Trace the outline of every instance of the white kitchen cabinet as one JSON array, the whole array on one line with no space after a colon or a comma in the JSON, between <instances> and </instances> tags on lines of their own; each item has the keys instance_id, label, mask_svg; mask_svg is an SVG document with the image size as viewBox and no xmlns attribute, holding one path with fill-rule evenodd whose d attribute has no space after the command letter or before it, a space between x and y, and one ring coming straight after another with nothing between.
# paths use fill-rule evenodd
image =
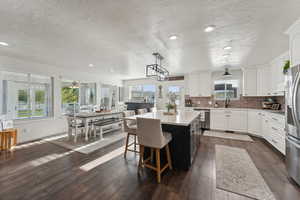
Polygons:
<instances>
[{"instance_id":1,"label":"white kitchen cabinet","mask_svg":"<svg viewBox=\"0 0 300 200\"><path fill-rule=\"evenodd\" d=\"M211 121L210 128L216 130L223 130L232 131L243 132L247 132L247 111L243 110L223 109L219 110L211 110Z\"/></svg>"},{"instance_id":2,"label":"white kitchen cabinet","mask_svg":"<svg viewBox=\"0 0 300 200\"><path fill-rule=\"evenodd\" d=\"M227 120L226 113L223 111L225 110L211 110L210 115L210 128L216 130L227 130L228 122L228 118Z\"/></svg>"},{"instance_id":3,"label":"white kitchen cabinet","mask_svg":"<svg viewBox=\"0 0 300 200\"><path fill-rule=\"evenodd\" d=\"M291 66L294 66L300 64L300 19L299 19L288 29L286 33L289 35L289 48L290 52Z\"/></svg>"},{"instance_id":4,"label":"white kitchen cabinet","mask_svg":"<svg viewBox=\"0 0 300 200\"><path fill-rule=\"evenodd\" d=\"M226 130L241 132L247 132L247 111L241 110L233 110L228 112L227 111L228 125L228 129Z\"/></svg>"},{"instance_id":5,"label":"white kitchen cabinet","mask_svg":"<svg viewBox=\"0 0 300 200\"><path fill-rule=\"evenodd\" d=\"M248 126L247 124L248 129L248 133L249 133L262 137L261 133L262 127L261 119L262 121L261 113L262 115L261 111L255 110L248 110Z\"/></svg>"},{"instance_id":6,"label":"white kitchen cabinet","mask_svg":"<svg viewBox=\"0 0 300 200\"><path fill-rule=\"evenodd\" d=\"M243 72L243 96L257 96L257 69L244 69Z\"/></svg>"},{"instance_id":7,"label":"white kitchen cabinet","mask_svg":"<svg viewBox=\"0 0 300 200\"><path fill-rule=\"evenodd\" d=\"M204 72L199 72L191 74L185 77L188 77L188 95L192 97L206 97L211 96L212 92L212 87L211 72L209 71L202 71Z\"/></svg>"},{"instance_id":8,"label":"white kitchen cabinet","mask_svg":"<svg viewBox=\"0 0 300 200\"><path fill-rule=\"evenodd\" d=\"M271 95L271 91L270 86L271 86L270 81L270 67L268 66L263 66L265 67L258 68L257 71L257 96L269 96Z\"/></svg>"},{"instance_id":9,"label":"white kitchen cabinet","mask_svg":"<svg viewBox=\"0 0 300 200\"><path fill-rule=\"evenodd\" d=\"M270 136L269 132L270 130L269 119L266 113L262 113L261 116L262 121L260 122L262 123L261 126L261 134L264 139L268 141L269 139L269 134Z\"/></svg>"},{"instance_id":10,"label":"white kitchen cabinet","mask_svg":"<svg viewBox=\"0 0 300 200\"><path fill-rule=\"evenodd\" d=\"M289 54L290 53L286 52L273 60L272 59L271 66L270 74L271 76L271 95L274 96L283 96L285 87L284 86L285 81L285 77L283 73L283 67L286 61L289 60Z\"/></svg>"}]
</instances>

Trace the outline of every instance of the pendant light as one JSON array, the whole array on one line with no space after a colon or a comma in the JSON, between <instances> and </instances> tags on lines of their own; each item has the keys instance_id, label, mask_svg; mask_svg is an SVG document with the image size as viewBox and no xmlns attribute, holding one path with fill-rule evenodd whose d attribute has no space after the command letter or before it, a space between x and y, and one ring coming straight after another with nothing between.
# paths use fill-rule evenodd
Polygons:
<instances>
[{"instance_id":1,"label":"pendant light","mask_svg":"<svg viewBox=\"0 0 300 200\"><path fill-rule=\"evenodd\" d=\"M223 75L223 77L228 77L232 76L231 72L230 74L228 68L226 66L225 71Z\"/></svg>"}]
</instances>

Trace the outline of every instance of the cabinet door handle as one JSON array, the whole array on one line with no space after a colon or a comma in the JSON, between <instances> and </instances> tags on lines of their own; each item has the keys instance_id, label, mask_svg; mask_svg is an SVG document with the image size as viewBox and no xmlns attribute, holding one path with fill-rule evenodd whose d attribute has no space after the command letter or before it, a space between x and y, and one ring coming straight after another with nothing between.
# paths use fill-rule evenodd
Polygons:
<instances>
[{"instance_id":1,"label":"cabinet door handle","mask_svg":"<svg viewBox=\"0 0 300 200\"><path fill-rule=\"evenodd\" d=\"M279 130L273 127L272 128L273 130L277 131Z\"/></svg>"},{"instance_id":2,"label":"cabinet door handle","mask_svg":"<svg viewBox=\"0 0 300 200\"><path fill-rule=\"evenodd\" d=\"M273 120L278 121L278 119L272 117Z\"/></svg>"}]
</instances>

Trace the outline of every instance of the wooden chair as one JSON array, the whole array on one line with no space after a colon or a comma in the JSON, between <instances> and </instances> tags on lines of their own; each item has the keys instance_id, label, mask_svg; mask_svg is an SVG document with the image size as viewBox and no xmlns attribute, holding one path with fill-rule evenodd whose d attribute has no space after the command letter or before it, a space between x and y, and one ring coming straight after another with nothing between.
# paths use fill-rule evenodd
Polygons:
<instances>
[{"instance_id":1,"label":"wooden chair","mask_svg":"<svg viewBox=\"0 0 300 200\"><path fill-rule=\"evenodd\" d=\"M127 132L127 134L125 148L124 156L126 159L127 151L136 152L134 153L139 153L139 151L137 151L137 140L136 129L137 131L136 121L132 120L128 120L124 119L123 122L124 133L125 132ZM123 113L123 117L127 117L135 115L135 111L124 111ZM131 135L134 139L135 140L131 143L129 143L129 142ZM134 147L134 149L130 149L129 147L133 145Z\"/></svg>"},{"instance_id":2,"label":"wooden chair","mask_svg":"<svg viewBox=\"0 0 300 200\"><path fill-rule=\"evenodd\" d=\"M0 132L0 149L3 150L10 150L13 145L14 147L17 143L17 129L11 128L12 129L8 129L1 131ZM13 144L12 142L13 139Z\"/></svg>"},{"instance_id":3,"label":"wooden chair","mask_svg":"<svg viewBox=\"0 0 300 200\"><path fill-rule=\"evenodd\" d=\"M143 109L137 109L137 114L140 115L148 112L149 111L145 108Z\"/></svg>"},{"instance_id":4,"label":"wooden chair","mask_svg":"<svg viewBox=\"0 0 300 200\"><path fill-rule=\"evenodd\" d=\"M156 171L157 175L157 182L160 183L161 181L161 174L164 170L168 168L172 170L172 165L170 152L168 143L173 139L170 133L162 131L161 123L159 119L137 118L137 134L140 146L140 152L139 169L142 167L146 167ZM165 166L161 167L160 152L162 148L166 149L167 158L167 162ZM144 148L146 147L150 148L150 156L144 160ZM154 150L156 155L156 166L151 165L148 161L152 161L153 157Z\"/></svg>"}]
</instances>

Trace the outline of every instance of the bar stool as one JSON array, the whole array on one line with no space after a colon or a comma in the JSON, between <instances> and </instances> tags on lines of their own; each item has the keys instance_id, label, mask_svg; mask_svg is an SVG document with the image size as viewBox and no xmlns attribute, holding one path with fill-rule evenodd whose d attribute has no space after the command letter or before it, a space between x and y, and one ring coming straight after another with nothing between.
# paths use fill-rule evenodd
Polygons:
<instances>
[{"instance_id":1,"label":"bar stool","mask_svg":"<svg viewBox=\"0 0 300 200\"><path fill-rule=\"evenodd\" d=\"M162 131L161 123L159 119L139 118L137 118L137 134L140 146L140 153L139 168L142 167L146 167L156 171L157 175L157 182L160 183L161 181L161 173L166 169L169 167L170 170L172 170L172 165L169 147L169 143L172 139L172 137L170 133ZM167 163L165 166L161 167L160 156L160 150L162 149L164 148L166 149L167 159ZM144 157L144 148L147 147L151 149L150 152L151 152L149 157L144 160L143 155ZM153 151L155 151L156 157L156 166L151 165L150 166L149 161L151 161L153 157Z\"/></svg>"},{"instance_id":2,"label":"bar stool","mask_svg":"<svg viewBox=\"0 0 300 200\"><path fill-rule=\"evenodd\" d=\"M17 143L17 129L16 129L10 128L12 129L8 129L1 131L0 132L0 149L3 150L10 150L13 145L14 147ZM13 139L13 144L12 142Z\"/></svg>"},{"instance_id":3,"label":"bar stool","mask_svg":"<svg viewBox=\"0 0 300 200\"><path fill-rule=\"evenodd\" d=\"M132 120L128 120L124 119L123 122L124 131L128 133L127 134L125 148L124 156L126 159L127 151L136 152L134 153L139 153L136 148L137 144L137 140L136 129L137 131L136 121ZM124 111L123 113L123 117L135 116L135 111ZM130 136L133 136L134 138L134 142L130 143L129 144ZM134 149L130 149L129 147L131 146L134 145Z\"/></svg>"}]
</instances>

